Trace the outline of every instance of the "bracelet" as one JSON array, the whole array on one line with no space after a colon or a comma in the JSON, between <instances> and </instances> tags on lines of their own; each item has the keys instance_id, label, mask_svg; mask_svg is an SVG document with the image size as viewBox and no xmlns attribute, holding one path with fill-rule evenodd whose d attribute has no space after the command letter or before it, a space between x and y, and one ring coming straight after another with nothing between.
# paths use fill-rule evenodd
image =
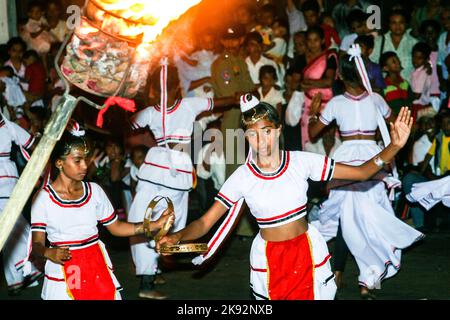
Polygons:
<instances>
[{"instance_id":1,"label":"bracelet","mask_svg":"<svg viewBox=\"0 0 450 320\"><path fill-rule=\"evenodd\" d=\"M311 117L310 115L309 122L317 122L319 118L317 115L312 115Z\"/></svg>"},{"instance_id":2,"label":"bracelet","mask_svg":"<svg viewBox=\"0 0 450 320\"><path fill-rule=\"evenodd\" d=\"M380 158L382 157L377 156L374 160L374 162L377 166L381 168L382 167L387 163L382 159Z\"/></svg>"}]
</instances>

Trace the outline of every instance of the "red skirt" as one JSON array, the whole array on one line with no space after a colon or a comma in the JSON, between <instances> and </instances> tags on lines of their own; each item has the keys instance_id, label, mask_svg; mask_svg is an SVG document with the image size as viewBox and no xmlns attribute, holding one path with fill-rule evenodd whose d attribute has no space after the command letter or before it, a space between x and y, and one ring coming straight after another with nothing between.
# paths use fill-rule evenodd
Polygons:
<instances>
[{"instance_id":1,"label":"red skirt","mask_svg":"<svg viewBox=\"0 0 450 320\"><path fill-rule=\"evenodd\" d=\"M72 259L64 263L64 275L67 287L68 294L75 300L115 300L116 289L104 256L99 243L98 243L83 249L71 250Z\"/></svg>"},{"instance_id":2,"label":"red skirt","mask_svg":"<svg viewBox=\"0 0 450 320\"><path fill-rule=\"evenodd\" d=\"M312 256L312 249L308 235L305 233L295 238L290 240L278 242L267 242L266 249L266 254L268 265L267 271L269 295L271 300L314 300L314 264Z\"/></svg>"}]
</instances>

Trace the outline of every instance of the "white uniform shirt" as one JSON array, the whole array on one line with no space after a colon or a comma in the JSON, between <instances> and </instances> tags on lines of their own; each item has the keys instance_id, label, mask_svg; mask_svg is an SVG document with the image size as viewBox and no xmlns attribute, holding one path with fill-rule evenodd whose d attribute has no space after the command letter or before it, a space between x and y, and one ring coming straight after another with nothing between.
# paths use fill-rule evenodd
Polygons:
<instances>
[{"instance_id":1,"label":"white uniform shirt","mask_svg":"<svg viewBox=\"0 0 450 320\"><path fill-rule=\"evenodd\" d=\"M215 199L229 209L243 197L260 228L269 228L283 225L304 217L306 213L308 179L316 181L328 181L333 177L334 169L334 160L324 156L306 152L296 151L282 151L281 163L278 169L271 173L262 172L253 160L249 160L232 174L224 184Z\"/></svg>"},{"instance_id":2,"label":"white uniform shirt","mask_svg":"<svg viewBox=\"0 0 450 320\"><path fill-rule=\"evenodd\" d=\"M204 146L200 151L198 156L197 173L198 177L206 180L211 178L214 184L214 188L219 191L225 181L226 175L226 167L225 158L223 153L219 156L217 152L213 151L210 156L210 171L206 170L203 165L203 162L206 156L206 153L211 145L210 143Z\"/></svg>"},{"instance_id":3,"label":"white uniform shirt","mask_svg":"<svg viewBox=\"0 0 450 320\"><path fill-rule=\"evenodd\" d=\"M392 111L385 101L379 94L375 93L371 96L366 92L361 95L356 97L347 93L335 97L330 100L325 107L319 118L323 124L328 125L335 119L339 127L341 136L366 135L375 135L378 126L377 119L377 107L380 113L385 119L390 117Z\"/></svg>"},{"instance_id":4,"label":"white uniform shirt","mask_svg":"<svg viewBox=\"0 0 450 320\"><path fill-rule=\"evenodd\" d=\"M158 105L144 109L138 113L132 118L131 123L133 129L144 128L148 126L155 136L156 141L159 146L165 145L165 142L172 143L179 143L186 144L190 142L193 129L193 124L197 116L204 111L212 111L214 106L213 99L198 98L186 98L179 100L177 100L173 106L167 108L166 129L165 127L166 138L163 137L163 125L161 107Z\"/></svg>"},{"instance_id":5,"label":"white uniform shirt","mask_svg":"<svg viewBox=\"0 0 450 320\"><path fill-rule=\"evenodd\" d=\"M67 246L73 249L80 249L91 245L97 242L99 238L98 233L97 224L100 223L105 226L112 224L118 219L115 211L107 196L101 187L94 183L82 182L84 191L82 197L77 200L62 200L49 184L37 193L32 206L31 215L32 231L37 232L46 232L51 246Z\"/></svg>"},{"instance_id":6,"label":"white uniform shirt","mask_svg":"<svg viewBox=\"0 0 450 320\"><path fill-rule=\"evenodd\" d=\"M7 120L5 120L0 117L0 163L4 161L11 162L10 157L11 148L13 142L17 145L21 147L22 153L27 160L29 160L29 156L27 151L33 144L35 140L33 136L25 130L16 124ZM0 177L4 176L3 171L0 164Z\"/></svg>"},{"instance_id":7,"label":"white uniform shirt","mask_svg":"<svg viewBox=\"0 0 450 320\"><path fill-rule=\"evenodd\" d=\"M260 96L260 100L261 102L265 102L271 105L276 109L278 104L286 104L282 91L278 90L276 90L273 86L270 90L265 96L263 96L262 87L258 88L258 92Z\"/></svg>"},{"instance_id":8,"label":"white uniform shirt","mask_svg":"<svg viewBox=\"0 0 450 320\"><path fill-rule=\"evenodd\" d=\"M260 60L255 64L251 61L250 57L246 57L245 61L248 67L249 73L253 83L255 84L259 84L260 83L259 78L259 72L262 66L269 65L274 67L277 73L278 80L277 84L280 85L281 82L279 69L278 66L275 61L272 60L263 56L261 56Z\"/></svg>"},{"instance_id":9,"label":"white uniform shirt","mask_svg":"<svg viewBox=\"0 0 450 320\"><path fill-rule=\"evenodd\" d=\"M430 149L432 145L432 142L431 142L426 134L425 134L415 142L413 146L412 164L415 166L419 165L419 163L423 162ZM434 156L430 161L430 163L434 163ZM432 164L432 169L434 174L434 167Z\"/></svg>"}]
</instances>

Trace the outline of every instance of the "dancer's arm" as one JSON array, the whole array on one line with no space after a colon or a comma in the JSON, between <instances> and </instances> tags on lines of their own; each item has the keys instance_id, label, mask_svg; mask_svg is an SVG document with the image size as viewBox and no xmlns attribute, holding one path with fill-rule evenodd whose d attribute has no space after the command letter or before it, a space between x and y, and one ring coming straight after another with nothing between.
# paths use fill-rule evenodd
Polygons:
<instances>
[{"instance_id":1,"label":"dancer's arm","mask_svg":"<svg viewBox=\"0 0 450 320\"><path fill-rule=\"evenodd\" d=\"M157 243L157 250L159 250L160 246L165 243L169 245L177 244L181 241L195 240L200 238L207 234L212 227L228 210L227 208L218 201L215 201L211 207L203 216L196 220L192 222L185 228L177 232L164 237Z\"/></svg>"},{"instance_id":2,"label":"dancer's arm","mask_svg":"<svg viewBox=\"0 0 450 320\"><path fill-rule=\"evenodd\" d=\"M336 166L333 177L335 179L340 179L362 181L367 180L384 167L375 163L377 159L385 163L391 162L395 156L406 143L408 139L413 122L410 111L407 107L403 107L400 112L394 124L390 124L391 143L380 153L371 159L359 166L350 166L338 163Z\"/></svg>"},{"instance_id":3,"label":"dancer's arm","mask_svg":"<svg viewBox=\"0 0 450 320\"><path fill-rule=\"evenodd\" d=\"M61 247L49 248L45 246L45 232L32 232L32 253L35 257L48 259L57 264L64 265L66 261L71 260L71 255L70 251L68 247Z\"/></svg>"}]
</instances>

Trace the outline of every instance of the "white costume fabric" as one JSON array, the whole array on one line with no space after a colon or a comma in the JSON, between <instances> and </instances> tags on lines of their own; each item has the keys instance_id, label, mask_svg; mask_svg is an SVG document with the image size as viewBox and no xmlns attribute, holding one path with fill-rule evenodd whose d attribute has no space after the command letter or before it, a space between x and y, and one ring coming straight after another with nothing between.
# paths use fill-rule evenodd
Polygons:
<instances>
[{"instance_id":1,"label":"white costume fabric","mask_svg":"<svg viewBox=\"0 0 450 320\"><path fill-rule=\"evenodd\" d=\"M331 190L328 200L323 203L320 210L320 222L313 222L322 232L322 227L328 239L336 235L339 218L344 239L350 251L355 258L360 271L359 284L370 289L377 288L383 279L391 277L396 274L400 266L401 250L409 246L424 235L404 223L396 217L388 198L386 189L383 181L370 180L365 182L354 182ZM390 117L390 109L382 98L377 93L370 96L366 93L357 97L346 94L335 97L328 103L320 117L320 121L327 125L336 119L342 136L365 135L374 135L378 126L377 119L377 107L385 118ZM352 140L344 142L336 151L334 155L334 161L348 165L357 166L372 158L380 152L381 148L373 140ZM330 233L330 226L334 226L334 231Z\"/></svg>"},{"instance_id":2,"label":"white costume fabric","mask_svg":"<svg viewBox=\"0 0 450 320\"><path fill-rule=\"evenodd\" d=\"M188 203L188 192L192 190L195 174L190 156L185 152L170 149L162 146L166 143L190 144L194 121L199 114L205 111L213 111L213 100L202 98L185 98L175 102L174 106L167 109L166 128L162 127L162 118L163 114L159 105L147 108L138 113L132 120L133 129L149 127L156 139L158 146L150 149L147 154L144 163L139 170L136 195L132 203L127 221L135 223L143 221L146 209L151 200L158 196L168 197L173 201L175 214L174 231L184 228L187 219ZM132 244L131 249L137 275L156 275L159 255L154 248L149 247L147 241L136 244ZM158 219L164 210L163 204L158 204L154 211L155 215L152 219ZM165 129L165 138L163 133Z\"/></svg>"},{"instance_id":3,"label":"white costume fabric","mask_svg":"<svg viewBox=\"0 0 450 320\"><path fill-rule=\"evenodd\" d=\"M231 231L237 220L241 205L245 201L260 228L269 228L284 225L306 216L307 191L308 187L307 180L327 181L332 178L334 170L334 161L327 157L306 152L282 151L280 167L276 171L269 173L261 171L251 157L231 175L222 187L215 199L228 209L229 213L208 244L209 251L193 259L193 264L200 264L214 255L223 241ZM308 233L310 237L313 254L313 262L322 266L315 268L314 284L315 290L315 299L333 299L336 289L334 282L327 282L333 278L328 260L329 254L324 240L314 227L310 226ZM254 239L250 255L251 265L250 285L256 299L269 299L268 292L267 271L263 271L267 266L267 258L264 252L265 242L259 234Z\"/></svg>"},{"instance_id":4,"label":"white costume fabric","mask_svg":"<svg viewBox=\"0 0 450 320\"><path fill-rule=\"evenodd\" d=\"M437 180L414 184L410 193L406 196L409 201L414 202L418 202L427 210L429 210L439 202L441 201L445 206L450 207L450 176L448 176Z\"/></svg>"},{"instance_id":5,"label":"white costume fabric","mask_svg":"<svg viewBox=\"0 0 450 320\"><path fill-rule=\"evenodd\" d=\"M99 222L106 227L117 220L117 216L106 194L98 184L83 182L84 195L78 200L62 200L51 186L47 185L36 195L32 206L31 219L33 232L45 232L51 247L66 246L73 250L83 249L95 245L99 245L113 282L116 288L115 299L121 299L120 291L121 287L113 272L113 266L104 245L99 238L97 226ZM41 298L45 300L71 300L65 277L64 267L47 259L45 267L45 278Z\"/></svg>"},{"instance_id":6,"label":"white costume fabric","mask_svg":"<svg viewBox=\"0 0 450 320\"><path fill-rule=\"evenodd\" d=\"M30 158L26 149L30 148L34 142L34 137L16 124L4 119L0 117L0 211L0 216L19 178L18 172L15 163L10 160L10 155L12 143L17 144L21 149L24 156L28 159ZM20 215L3 248L3 260L5 276L7 284L10 289L21 287L24 281L24 276L22 270L24 263L23 258L26 256L28 247L28 239L30 227L24 216ZM32 279L36 278L41 274L33 267L30 274Z\"/></svg>"}]
</instances>

